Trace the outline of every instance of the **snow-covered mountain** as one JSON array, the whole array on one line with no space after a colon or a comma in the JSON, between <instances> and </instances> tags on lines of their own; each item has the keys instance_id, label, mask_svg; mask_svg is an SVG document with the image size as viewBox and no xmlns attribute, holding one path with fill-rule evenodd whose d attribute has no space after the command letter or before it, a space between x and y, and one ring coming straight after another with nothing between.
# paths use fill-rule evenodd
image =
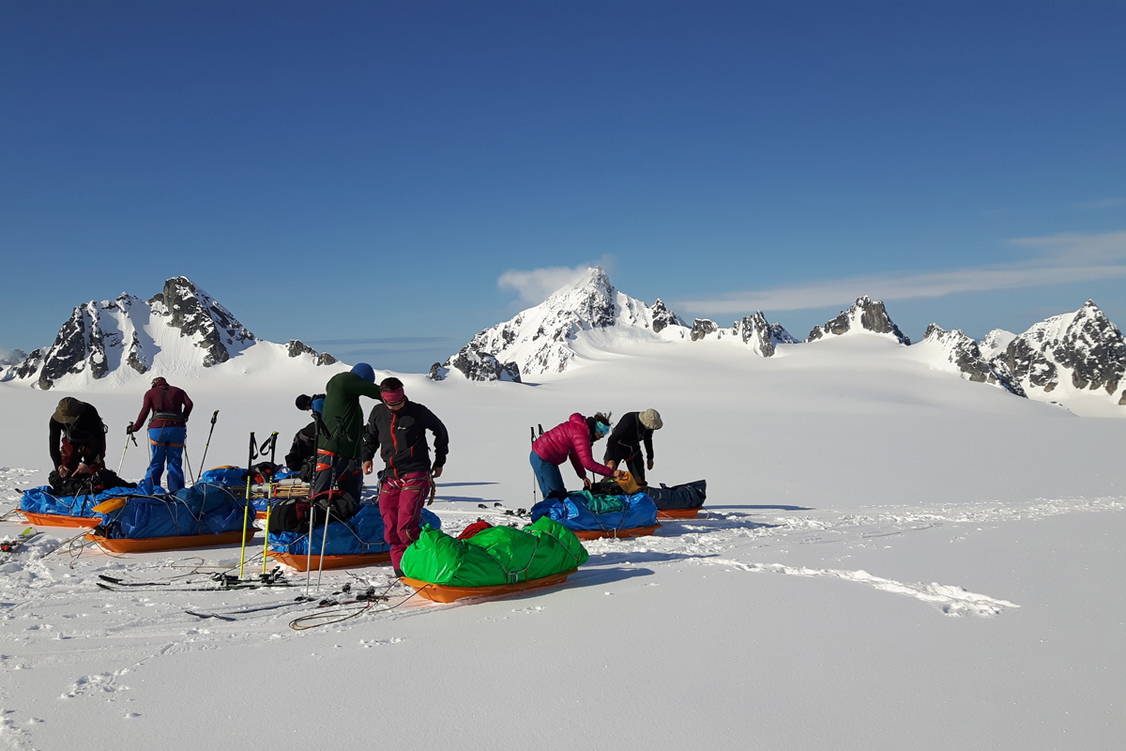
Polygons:
<instances>
[{"instance_id":1,"label":"snow-covered mountain","mask_svg":"<svg viewBox=\"0 0 1126 751\"><path fill-rule=\"evenodd\" d=\"M690 327L659 298L649 305L616 289L602 268L592 267L576 281L557 290L542 303L522 311L510 320L482 331L444 363L434 363L430 376L440 381L454 371L471 380L519 380L523 377L562 373L593 351L616 352L631 348L639 342L691 342L709 339L730 339L748 345L752 351L764 357L773 356L777 343L790 343L795 341L782 326L769 323L761 312L745 317L726 329L709 320L699 319Z\"/></svg>"},{"instance_id":2,"label":"snow-covered mountain","mask_svg":"<svg viewBox=\"0 0 1126 751\"><path fill-rule=\"evenodd\" d=\"M990 363L983 353L977 342L958 329L947 330L932 322L928 327L922 340L911 346L913 354L920 355L932 368L957 373L971 381L991 384L1005 389L1018 396L1026 396L1020 385L1012 381L1007 373Z\"/></svg>"},{"instance_id":3,"label":"snow-covered mountain","mask_svg":"<svg viewBox=\"0 0 1126 751\"><path fill-rule=\"evenodd\" d=\"M82 385L115 376L121 378L145 374L157 367L162 374L180 376L224 363L254 348L274 350L283 357L308 359L318 365L334 364L337 359L326 353L319 353L296 339L282 345L258 339L222 305L185 276L167 279L161 291L146 301L132 294L123 293L113 300L89 301L74 308L70 318L63 323L52 345L34 350L20 362L3 370L3 380L27 381L39 389L50 389L61 379L68 379L68 385Z\"/></svg>"},{"instance_id":4,"label":"snow-covered mountain","mask_svg":"<svg viewBox=\"0 0 1126 751\"><path fill-rule=\"evenodd\" d=\"M855 303L825 324L813 328L806 340L811 342L832 335L846 335L865 331L887 335L894 338L903 345L910 345L910 339L902 333L889 316L882 301L873 300L866 295L856 299Z\"/></svg>"},{"instance_id":5,"label":"snow-covered mountain","mask_svg":"<svg viewBox=\"0 0 1126 751\"><path fill-rule=\"evenodd\" d=\"M1021 386L1032 397L1067 404L1070 397L1102 395L1117 405L1126 405L1126 342L1121 331L1109 320L1093 301L1089 300L1075 312L1053 316L1032 326L1022 334L1013 337L1001 351L992 358L991 364ZM998 345L1005 339L995 331L990 334Z\"/></svg>"}]
</instances>

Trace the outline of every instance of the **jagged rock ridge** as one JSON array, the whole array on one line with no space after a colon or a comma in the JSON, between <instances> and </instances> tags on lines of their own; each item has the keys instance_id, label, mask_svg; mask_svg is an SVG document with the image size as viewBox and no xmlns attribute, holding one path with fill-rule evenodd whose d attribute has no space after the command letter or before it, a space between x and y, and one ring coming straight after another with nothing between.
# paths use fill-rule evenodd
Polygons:
<instances>
[{"instance_id":1,"label":"jagged rock ridge","mask_svg":"<svg viewBox=\"0 0 1126 751\"><path fill-rule=\"evenodd\" d=\"M967 380L999 386L1018 396L1026 396L1023 389L1004 372L993 365L985 358L977 342L958 329L947 330L932 322L928 327L922 341L916 346L937 348L943 362L959 372Z\"/></svg>"},{"instance_id":2,"label":"jagged rock ridge","mask_svg":"<svg viewBox=\"0 0 1126 751\"><path fill-rule=\"evenodd\" d=\"M842 335L852 332L865 331L892 336L903 345L911 345L910 339L900 331L887 313L883 301L876 301L867 296L858 297L852 306L821 326L813 327L806 341L814 341L830 335Z\"/></svg>"},{"instance_id":3,"label":"jagged rock ridge","mask_svg":"<svg viewBox=\"0 0 1126 751\"><path fill-rule=\"evenodd\" d=\"M1065 383L1077 391L1104 392L1120 405L1126 405L1126 346L1122 333L1103 313L1093 301L1088 300L1080 309L1072 313L1054 316L1034 325L1011 341L1003 351L990 362L1026 390L1051 394Z\"/></svg>"},{"instance_id":4,"label":"jagged rock ridge","mask_svg":"<svg viewBox=\"0 0 1126 751\"><path fill-rule=\"evenodd\" d=\"M186 338L188 347L175 343L176 356L192 358L205 368L224 362L260 341L228 310L189 279L181 276L165 280L162 291L146 301L134 295L123 293L113 300L89 301L74 308L70 317L62 325L52 345L34 350L20 364L5 370L4 379L32 380L38 388L49 389L63 376L83 373L94 379L101 379L123 367L140 375L153 368L153 360L163 347ZM336 360L295 341L289 344L289 356L311 354L318 364L331 364Z\"/></svg>"}]
</instances>

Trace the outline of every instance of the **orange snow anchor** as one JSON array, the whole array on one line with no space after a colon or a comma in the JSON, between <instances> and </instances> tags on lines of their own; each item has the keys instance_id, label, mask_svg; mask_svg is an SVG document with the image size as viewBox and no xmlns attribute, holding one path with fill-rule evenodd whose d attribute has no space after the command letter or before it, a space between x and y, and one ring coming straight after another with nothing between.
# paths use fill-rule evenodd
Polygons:
<instances>
[{"instance_id":1,"label":"orange snow anchor","mask_svg":"<svg viewBox=\"0 0 1126 751\"><path fill-rule=\"evenodd\" d=\"M79 528L84 527L94 528L103 520L99 516L92 517L60 515L25 511L21 510L20 512L30 524L37 526L49 526Z\"/></svg>"},{"instance_id":2,"label":"orange snow anchor","mask_svg":"<svg viewBox=\"0 0 1126 751\"><path fill-rule=\"evenodd\" d=\"M575 535L582 540L591 540L607 538L626 538L642 536L653 535L661 525L657 525L620 529L592 530L572 530Z\"/></svg>"},{"instance_id":3,"label":"orange snow anchor","mask_svg":"<svg viewBox=\"0 0 1126 751\"><path fill-rule=\"evenodd\" d=\"M463 598L478 597L500 597L520 594L525 591L560 584L566 581L570 574L574 573L577 569L566 571L535 579L509 584L470 587L441 585L407 577L400 577L400 581L414 588L419 596L437 603L449 603Z\"/></svg>"},{"instance_id":4,"label":"orange snow anchor","mask_svg":"<svg viewBox=\"0 0 1126 751\"><path fill-rule=\"evenodd\" d=\"M206 534L144 538L122 538L116 539L94 534L85 535L86 539L91 540L107 551L115 553L138 553L190 548L212 547L240 543L242 539L241 529L215 534ZM253 535L255 531L251 530L248 537Z\"/></svg>"},{"instance_id":5,"label":"orange snow anchor","mask_svg":"<svg viewBox=\"0 0 1126 751\"><path fill-rule=\"evenodd\" d=\"M698 507L696 508L670 509L664 510L658 510L657 519L689 519L696 518L702 509Z\"/></svg>"},{"instance_id":6,"label":"orange snow anchor","mask_svg":"<svg viewBox=\"0 0 1126 751\"><path fill-rule=\"evenodd\" d=\"M342 569L386 564L390 562L390 552L380 553L327 555L323 556L323 569ZM278 552L273 550L267 552L268 556L280 563L299 571L305 571L316 570L320 565L321 556Z\"/></svg>"}]
</instances>

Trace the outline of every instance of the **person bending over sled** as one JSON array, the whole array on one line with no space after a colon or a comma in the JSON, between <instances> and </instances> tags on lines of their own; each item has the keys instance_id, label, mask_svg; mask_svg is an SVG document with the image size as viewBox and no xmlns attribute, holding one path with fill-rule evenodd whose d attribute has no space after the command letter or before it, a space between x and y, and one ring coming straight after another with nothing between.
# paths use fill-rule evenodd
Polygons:
<instances>
[{"instance_id":1,"label":"person bending over sled","mask_svg":"<svg viewBox=\"0 0 1126 751\"><path fill-rule=\"evenodd\" d=\"M404 551L419 535L421 510L433 487L433 479L441 476L448 452L448 432L443 424L425 405L407 400L402 383L398 378L389 377L380 384L382 403L373 408L366 427L363 446L363 472L372 474L374 454L378 448L385 465L379 488L379 506L384 526L385 541L391 546L391 560L397 577L402 575L400 564ZM425 433L428 429L434 434L434 461L431 465Z\"/></svg>"},{"instance_id":2,"label":"person bending over sled","mask_svg":"<svg viewBox=\"0 0 1126 751\"><path fill-rule=\"evenodd\" d=\"M533 443L529 459L544 499L565 497L567 493L559 467L568 458L586 489L592 485L585 471L605 476L620 476L613 468L598 463L593 459L592 444L610 432L610 417L597 412L593 417L585 417L579 413L573 413L569 419L539 436Z\"/></svg>"},{"instance_id":3,"label":"person bending over sled","mask_svg":"<svg viewBox=\"0 0 1126 751\"><path fill-rule=\"evenodd\" d=\"M643 487L646 483L645 474L646 465L650 470L654 467L652 438L654 432L662 427L663 423L660 414L654 409L648 409L641 412L627 412L619 419L609 436L604 457L605 464L615 470L624 461L637 484ZM646 462L642 462L641 443L645 446Z\"/></svg>"},{"instance_id":4,"label":"person bending over sled","mask_svg":"<svg viewBox=\"0 0 1126 751\"><path fill-rule=\"evenodd\" d=\"M126 427L126 433L130 434L139 431L150 411L153 415L148 425L148 433L151 450L151 461L141 486L151 493L160 484L166 463L168 474L168 489L172 494L185 487L182 460L186 434L186 424L194 405L183 389L169 385L164 377L152 378L150 389L145 393L141 410L135 422Z\"/></svg>"},{"instance_id":5,"label":"person bending over sled","mask_svg":"<svg viewBox=\"0 0 1126 751\"><path fill-rule=\"evenodd\" d=\"M59 401L57 407L49 421L49 448L51 460L59 478L80 475L92 475L103 468L106 449L106 428L96 409L91 405L71 397L65 397Z\"/></svg>"},{"instance_id":6,"label":"person bending over sled","mask_svg":"<svg viewBox=\"0 0 1126 751\"><path fill-rule=\"evenodd\" d=\"M357 363L350 371L336 374L327 383L317 442L314 476L311 485L311 497L315 498L333 489L334 485L344 493L333 502L333 513L339 519L346 520L355 514L360 501L363 484L359 463L363 426L363 415L359 400L363 396L379 399L380 395L372 366L366 363Z\"/></svg>"}]
</instances>

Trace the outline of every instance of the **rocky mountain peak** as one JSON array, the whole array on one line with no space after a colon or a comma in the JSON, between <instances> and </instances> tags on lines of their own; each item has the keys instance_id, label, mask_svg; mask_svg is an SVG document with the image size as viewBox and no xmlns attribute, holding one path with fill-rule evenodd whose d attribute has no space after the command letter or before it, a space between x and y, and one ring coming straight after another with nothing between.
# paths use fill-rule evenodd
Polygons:
<instances>
[{"instance_id":1,"label":"rocky mountain peak","mask_svg":"<svg viewBox=\"0 0 1126 751\"><path fill-rule=\"evenodd\" d=\"M901 344L907 345L911 343L909 338L903 334L890 318L882 301L874 300L866 295L857 298L851 306L826 323L811 330L806 341L814 341L830 335L843 335L851 332L865 331L892 336Z\"/></svg>"},{"instance_id":2,"label":"rocky mountain peak","mask_svg":"<svg viewBox=\"0 0 1126 751\"><path fill-rule=\"evenodd\" d=\"M122 368L137 374L147 373L153 366L155 356L169 346L178 358L187 358L181 365L185 367L209 367L223 362L260 341L222 305L185 276L166 279L161 291L148 300L123 292L113 300L89 301L74 308L69 318L62 324L52 346L35 349L20 364L4 370L3 379L33 379L37 388L50 389L62 376L82 374L96 380ZM330 364L336 361L331 355L317 353L299 342L291 342L288 351L291 357L311 353L318 364ZM187 338L189 346L175 342ZM163 365L178 366L166 360Z\"/></svg>"},{"instance_id":3,"label":"rocky mountain peak","mask_svg":"<svg viewBox=\"0 0 1126 751\"><path fill-rule=\"evenodd\" d=\"M1049 394L1065 383L1077 391L1103 391L1119 404L1126 404L1126 389L1119 391L1126 382L1126 343L1120 330L1112 323L1092 300L1074 312L1050 317L1034 325L1011 341L1004 351L995 356L992 362L1028 390Z\"/></svg>"}]
</instances>

